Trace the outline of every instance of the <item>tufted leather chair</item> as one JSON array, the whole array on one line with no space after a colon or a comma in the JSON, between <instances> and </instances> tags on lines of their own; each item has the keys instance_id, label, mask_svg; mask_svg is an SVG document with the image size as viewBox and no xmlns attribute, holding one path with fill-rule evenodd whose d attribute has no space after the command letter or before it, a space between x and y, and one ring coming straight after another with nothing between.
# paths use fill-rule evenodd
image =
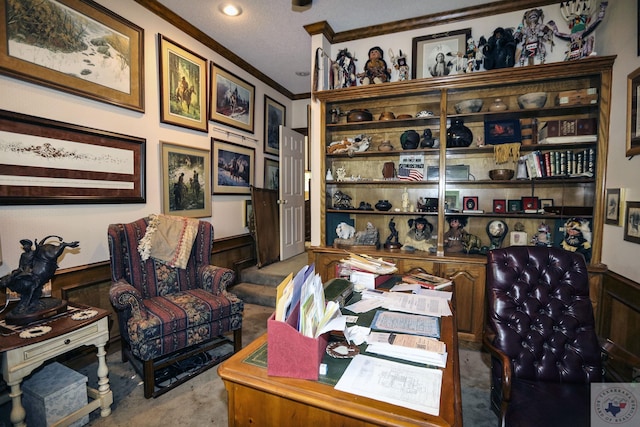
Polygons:
<instances>
[{"instance_id":1,"label":"tufted leather chair","mask_svg":"<svg viewBox=\"0 0 640 427\"><path fill-rule=\"evenodd\" d=\"M112 283L109 294L111 302L117 313L122 344L122 361L131 360L134 367L143 378L145 398L155 397L171 389L197 374L213 366L241 349L243 302L227 290L235 278L234 271L224 268L210 265L213 242L213 227L209 222L199 221L197 233L186 268L181 269L151 258L144 261L138 251L138 243L145 235L149 222L148 217L126 224L112 224L107 227L111 266ZM185 365L197 366L187 373L181 372L177 381L171 371ZM230 343L233 348L232 352L221 353L213 350L224 350ZM157 383L169 382L170 386L157 388ZM233 342L224 336L233 331ZM159 381L168 375L174 379Z\"/></svg>"},{"instance_id":2,"label":"tufted leather chair","mask_svg":"<svg viewBox=\"0 0 640 427\"><path fill-rule=\"evenodd\" d=\"M500 418L500 426L588 426L590 415L590 382L602 380L601 353L595 330L593 310L589 295L589 281L584 256L557 248L514 246L506 248L491 250L488 254L486 289L488 314L483 341L491 356L491 407Z\"/></svg>"}]
</instances>

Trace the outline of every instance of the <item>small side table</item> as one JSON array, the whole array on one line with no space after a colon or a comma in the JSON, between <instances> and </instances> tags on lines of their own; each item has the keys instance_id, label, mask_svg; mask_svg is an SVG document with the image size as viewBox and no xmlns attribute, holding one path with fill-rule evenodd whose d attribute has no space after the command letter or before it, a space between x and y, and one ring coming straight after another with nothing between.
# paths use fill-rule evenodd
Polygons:
<instances>
[{"instance_id":1,"label":"small side table","mask_svg":"<svg viewBox=\"0 0 640 427\"><path fill-rule=\"evenodd\" d=\"M105 346L109 338L108 319L108 312L99 308L80 306L74 306L66 313L55 318L22 328L22 331L40 327L49 330L45 334L29 338L20 337L20 331L0 335L0 352L2 352L2 375L10 389L9 395L12 400L11 421L15 427L26 427L26 413L21 400L22 393L20 385L23 380L46 361L85 345L92 345L97 348L98 366L98 389L87 388L88 397L92 400L84 407L58 421L55 425L68 425L101 407L101 417L110 415L113 395L109 385Z\"/></svg>"}]
</instances>

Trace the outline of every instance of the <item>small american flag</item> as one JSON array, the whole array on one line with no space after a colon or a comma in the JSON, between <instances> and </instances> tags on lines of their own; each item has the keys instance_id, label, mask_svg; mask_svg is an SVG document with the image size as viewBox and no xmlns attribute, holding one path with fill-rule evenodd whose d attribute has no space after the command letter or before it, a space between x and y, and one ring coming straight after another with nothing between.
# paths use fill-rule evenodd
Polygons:
<instances>
[{"instance_id":1,"label":"small american flag","mask_svg":"<svg viewBox=\"0 0 640 427\"><path fill-rule=\"evenodd\" d=\"M402 181L422 181L424 177L423 173L416 169L410 168L400 168L398 172L398 178Z\"/></svg>"}]
</instances>

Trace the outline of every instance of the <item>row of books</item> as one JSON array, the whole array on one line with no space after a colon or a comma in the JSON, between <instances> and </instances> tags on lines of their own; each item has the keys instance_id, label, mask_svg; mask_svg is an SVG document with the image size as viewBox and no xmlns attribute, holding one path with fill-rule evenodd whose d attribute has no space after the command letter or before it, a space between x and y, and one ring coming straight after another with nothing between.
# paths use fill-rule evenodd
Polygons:
<instances>
[{"instance_id":1,"label":"row of books","mask_svg":"<svg viewBox=\"0 0 640 427\"><path fill-rule=\"evenodd\" d=\"M595 173L595 147L575 150L554 150L541 152L540 150L533 151L520 158L525 161L529 178L562 177L576 177L580 176L593 177Z\"/></svg>"}]
</instances>

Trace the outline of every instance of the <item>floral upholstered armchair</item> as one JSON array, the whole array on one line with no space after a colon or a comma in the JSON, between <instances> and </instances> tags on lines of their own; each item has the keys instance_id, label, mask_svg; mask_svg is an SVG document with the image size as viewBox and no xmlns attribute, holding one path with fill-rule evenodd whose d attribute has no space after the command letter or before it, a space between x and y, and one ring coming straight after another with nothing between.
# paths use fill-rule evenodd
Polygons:
<instances>
[{"instance_id":1,"label":"floral upholstered armchair","mask_svg":"<svg viewBox=\"0 0 640 427\"><path fill-rule=\"evenodd\" d=\"M232 270L210 265L213 242L213 228L210 223L187 218L152 215L127 224L111 224L108 229L112 282L109 298L117 313L121 337L123 361L131 360L144 381L144 394L146 398L155 397L218 363L241 349L241 332L244 303L226 290L236 277ZM158 372L166 372L175 362L199 356L198 368L172 382L170 387L157 389ZM224 335L233 331L233 341ZM224 345L232 350L221 354Z\"/></svg>"}]
</instances>

